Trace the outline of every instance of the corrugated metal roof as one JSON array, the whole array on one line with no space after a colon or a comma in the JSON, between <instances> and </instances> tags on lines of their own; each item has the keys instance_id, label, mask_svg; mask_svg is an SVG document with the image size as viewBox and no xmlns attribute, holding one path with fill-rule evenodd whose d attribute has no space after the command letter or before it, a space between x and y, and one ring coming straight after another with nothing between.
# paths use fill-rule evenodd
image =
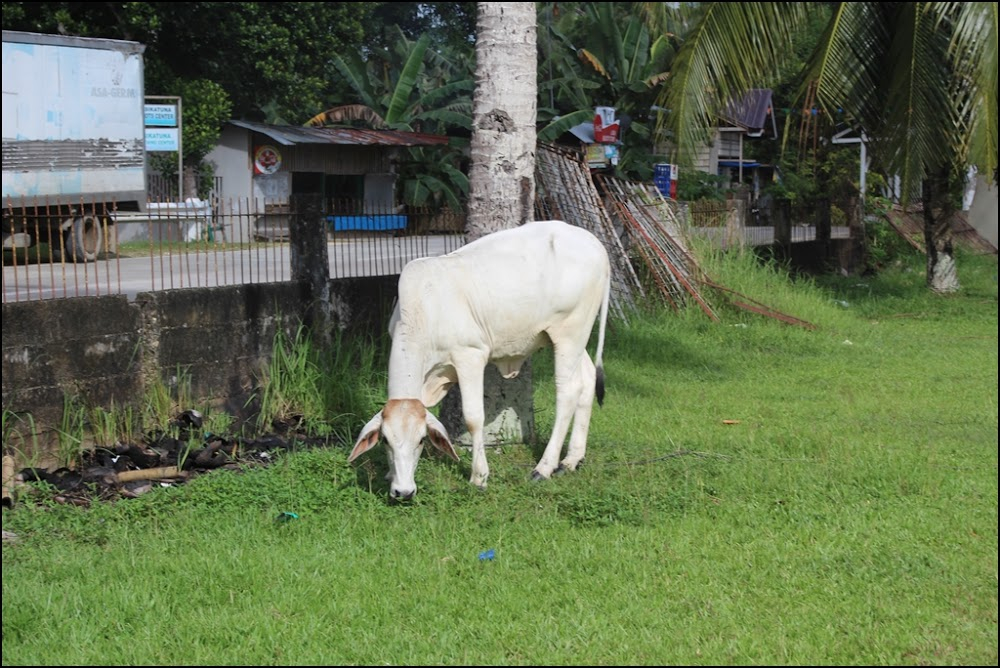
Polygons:
<instances>
[{"instance_id":1,"label":"corrugated metal roof","mask_svg":"<svg viewBox=\"0 0 1000 668\"><path fill-rule=\"evenodd\" d=\"M569 132L585 143L594 143L595 141L593 121L588 121L579 124L569 129Z\"/></svg>"},{"instance_id":2,"label":"corrugated metal roof","mask_svg":"<svg viewBox=\"0 0 1000 668\"><path fill-rule=\"evenodd\" d=\"M278 143L288 146L303 144L355 145L362 146L430 146L447 145L449 140L448 136L393 130L374 130L355 128L291 126L285 125L273 125L246 121L232 120L230 124L266 135Z\"/></svg>"},{"instance_id":3,"label":"corrugated metal roof","mask_svg":"<svg viewBox=\"0 0 1000 668\"><path fill-rule=\"evenodd\" d=\"M750 90L740 99L728 105L720 114L721 118L747 130L762 130L765 126L766 120L772 104L772 89L755 88Z\"/></svg>"}]
</instances>

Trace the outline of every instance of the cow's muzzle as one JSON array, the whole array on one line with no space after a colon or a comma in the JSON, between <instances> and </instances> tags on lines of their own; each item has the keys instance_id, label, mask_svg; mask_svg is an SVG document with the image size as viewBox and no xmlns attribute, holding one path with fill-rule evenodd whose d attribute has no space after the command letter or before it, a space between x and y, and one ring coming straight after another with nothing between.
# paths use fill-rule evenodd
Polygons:
<instances>
[{"instance_id":1,"label":"cow's muzzle","mask_svg":"<svg viewBox=\"0 0 1000 668\"><path fill-rule=\"evenodd\" d=\"M416 492L415 488L406 490L402 489L397 489L391 486L390 491L390 497L393 501L404 502L412 500Z\"/></svg>"}]
</instances>

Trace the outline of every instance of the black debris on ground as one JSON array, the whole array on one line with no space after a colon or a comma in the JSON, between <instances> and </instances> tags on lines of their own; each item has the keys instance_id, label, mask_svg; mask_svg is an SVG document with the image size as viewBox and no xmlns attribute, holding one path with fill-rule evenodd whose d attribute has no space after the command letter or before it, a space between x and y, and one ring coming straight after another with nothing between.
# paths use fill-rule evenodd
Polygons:
<instances>
[{"instance_id":1,"label":"black debris on ground","mask_svg":"<svg viewBox=\"0 0 1000 668\"><path fill-rule=\"evenodd\" d=\"M340 445L340 441L332 438L309 435L297 429L301 422L295 420L274 425L275 432L252 438L202 433L201 415L194 411L186 411L173 421L169 432L156 431L146 434L141 443L119 443L112 447L97 447L82 452L78 465L53 469L25 468L16 473L15 482L31 485L31 497L38 499L47 496L55 503L88 506L97 501L112 501L137 497L157 487L179 485L195 477L218 469L239 470L251 466L267 466L282 452Z\"/></svg>"}]
</instances>

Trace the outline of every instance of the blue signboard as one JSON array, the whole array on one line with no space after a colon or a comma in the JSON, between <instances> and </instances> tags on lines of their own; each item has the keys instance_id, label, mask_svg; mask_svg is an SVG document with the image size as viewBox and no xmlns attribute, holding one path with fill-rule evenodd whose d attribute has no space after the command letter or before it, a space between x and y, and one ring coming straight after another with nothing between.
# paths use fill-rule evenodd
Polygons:
<instances>
[{"instance_id":1,"label":"blue signboard","mask_svg":"<svg viewBox=\"0 0 1000 668\"><path fill-rule=\"evenodd\" d=\"M179 151L179 132L177 128L145 128L145 134L146 152L169 151Z\"/></svg>"},{"instance_id":2,"label":"blue signboard","mask_svg":"<svg viewBox=\"0 0 1000 668\"><path fill-rule=\"evenodd\" d=\"M144 104L144 110L145 126L160 127L178 127L177 110L177 106L169 104Z\"/></svg>"}]
</instances>

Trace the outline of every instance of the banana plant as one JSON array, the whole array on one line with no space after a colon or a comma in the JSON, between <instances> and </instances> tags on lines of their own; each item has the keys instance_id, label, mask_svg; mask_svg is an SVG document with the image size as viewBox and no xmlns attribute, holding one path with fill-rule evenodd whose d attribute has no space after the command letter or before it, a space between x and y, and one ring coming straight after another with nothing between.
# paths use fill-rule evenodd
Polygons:
<instances>
[{"instance_id":1,"label":"banana plant","mask_svg":"<svg viewBox=\"0 0 1000 668\"><path fill-rule=\"evenodd\" d=\"M369 110L360 113L390 129L451 135L454 139L447 148L408 148L400 164L400 177L404 202L416 206L446 206L459 211L468 189L468 181L461 169L472 123L471 115L474 81L467 59L454 59L459 65L429 47L431 38L426 34L414 41L407 39L400 30L393 48L363 56L356 54L334 54L331 62L358 97L354 104Z\"/></svg>"},{"instance_id":2,"label":"banana plant","mask_svg":"<svg viewBox=\"0 0 1000 668\"><path fill-rule=\"evenodd\" d=\"M547 13L551 8L543 8L540 23L544 36L539 40L546 57L538 77L544 81L547 67L563 72L559 78L550 78L545 84L562 102L574 105L573 110L562 114L553 113L551 121L538 131L540 140L552 140L576 125L593 119L595 106L611 106L631 119L628 132L623 135L618 172L640 179L651 178L653 161L648 148L655 114L653 104L662 84L669 75L669 65L676 49L676 38L668 32L653 38L646 23L634 12L626 16L621 13L619 3L582 3L575 15L564 13L560 20L551 20ZM573 43L570 34L582 35L585 41L581 47Z\"/></svg>"}]
</instances>

